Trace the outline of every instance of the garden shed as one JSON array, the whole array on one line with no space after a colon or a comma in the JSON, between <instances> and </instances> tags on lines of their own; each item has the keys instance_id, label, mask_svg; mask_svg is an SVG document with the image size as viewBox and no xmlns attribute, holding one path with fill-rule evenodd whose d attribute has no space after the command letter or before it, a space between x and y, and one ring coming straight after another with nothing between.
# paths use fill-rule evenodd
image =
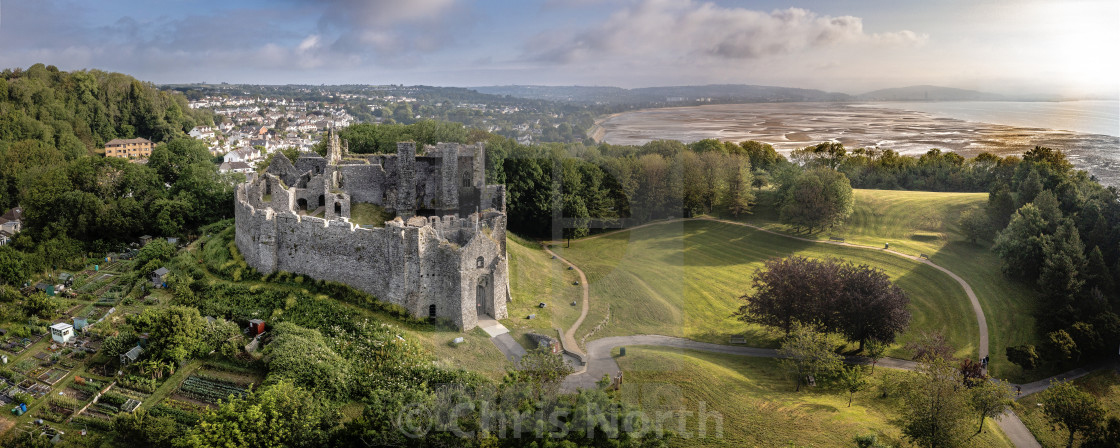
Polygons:
<instances>
[{"instance_id":1,"label":"garden shed","mask_svg":"<svg viewBox=\"0 0 1120 448\"><path fill-rule=\"evenodd\" d=\"M129 365L138 360L140 356L144 351L140 346L135 346L127 352L120 355L120 363L122 367Z\"/></svg>"},{"instance_id":2,"label":"garden shed","mask_svg":"<svg viewBox=\"0 0 1120 448\"><path fill-rule=\"evenodd\" d=\"M166 279L170 271L165 267L161 267L151 273L151 280L154 287L160 288L166 286Z\"/></svg>"},{"instance_id":3,"label":"garden shed","mask_svg":"<svg viewBox=\"0 0 1120 448\"><path fill-rule=\"evenodd\" d=\"M57 323L50 326L52 338L55 342L65 344L73 337L74 331L72 325L65 323Z\"/></svg>"}]
</instances>

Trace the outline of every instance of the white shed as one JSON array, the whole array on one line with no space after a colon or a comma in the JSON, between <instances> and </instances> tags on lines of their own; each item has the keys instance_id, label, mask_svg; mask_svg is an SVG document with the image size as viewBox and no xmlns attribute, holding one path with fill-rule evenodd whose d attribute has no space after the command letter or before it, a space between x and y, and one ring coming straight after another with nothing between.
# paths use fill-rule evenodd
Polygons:
<instances>
[{"instance_id":1,"label":"white shed","mask_svg":"<svg viewBox=\"0 0 1120 448\"><path fill-rule=\"evenodd\" d=\"M66 344L71 339L74 333L72 325L65 323L58 323L50 326L52 337L55 342Z\"/></svg>"}]
</instances>

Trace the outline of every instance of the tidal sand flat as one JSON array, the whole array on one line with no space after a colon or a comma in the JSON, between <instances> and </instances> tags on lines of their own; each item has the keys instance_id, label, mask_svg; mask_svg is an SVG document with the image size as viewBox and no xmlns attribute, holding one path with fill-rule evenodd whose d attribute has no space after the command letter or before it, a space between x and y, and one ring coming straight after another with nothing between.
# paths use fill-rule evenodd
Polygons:
<instances>
[{"instance_id":1,"label":"tidal sand flat","mask_svg":"<svg viewBox=\"0 0 1120 448\"><path fill-rule=\"evenodd\" d=\"M1001 155L1021 154L1035 145L1062 149L1076 167L1089 171L1107 185L1120 185L1120 137L1053 129L985 123L935 116L928 113L893 108L877 104L811 103L760 103L652 109L625 112L610 117L600 122L599 142L638 145L654 140L668 139L689 142L709 138L731 141L755 140L771 144L779 151L787 153L795 149L826 141L840 142L850 148L864 147L893 150L905 154L921 154L932 148L954 151L969 158L985 151Z\"/></svg>"}]
</instances>

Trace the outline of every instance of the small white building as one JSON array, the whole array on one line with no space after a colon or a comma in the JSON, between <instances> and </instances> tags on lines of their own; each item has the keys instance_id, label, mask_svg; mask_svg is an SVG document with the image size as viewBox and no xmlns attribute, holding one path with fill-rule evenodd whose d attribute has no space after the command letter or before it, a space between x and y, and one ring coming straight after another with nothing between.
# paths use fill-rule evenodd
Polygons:
<instances>
[{"instance_id":1,"label":"small white building","mask_svg":"<svg viewBox=\"0 0 1120 448\"><path fill-rule=\"evenodd\" d=\"M58 323L50 326L51 333L53 341L63 344L67 343L73 337L74 333L73 326L66 323Z\"/></svg>"}]
</instances>

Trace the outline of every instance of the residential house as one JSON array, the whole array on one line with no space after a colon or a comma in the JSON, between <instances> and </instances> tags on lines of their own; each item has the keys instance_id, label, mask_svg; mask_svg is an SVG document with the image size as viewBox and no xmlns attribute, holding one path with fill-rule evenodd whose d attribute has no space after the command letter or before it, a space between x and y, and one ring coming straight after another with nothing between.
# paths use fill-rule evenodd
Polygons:
<instances>
[{"instance_id":1,"label":"residential house","mask_svg":"<svg viewBox=\"0 0 1120 448\"><path fill-rule=\"evenodd\" d=\"M207 126L196 126L187 134L191 137L197 139L210 139L215 137L215 135L213 127Z\"/></svg>"},{"instance_id":2,"label":"residential house","mask_svg":"<svg viewBox=\"0 0 1120 448\"><path fill-rule=\"evenodd\" d=\"M13 235L9 232L5 230L0 230L0 246L5 246L11 244Z\"/></svg>"},{"instance_id":3,"label":"residential house","mask_svg":"<svg viewBox=\"0 0 1120 448\"><path fill-rule=\"evenodd\" d=\"M150 156L153 145L150 140L143 138L136 138L132 139L114 139L106 143L105 148L105 153L106 157L113 157L133 159L136 158L146 158Z\"/></svg>"},{"instance_id":4,"label":"residential house","mask_svg":"<svg viewBox=\"0 0 1120 448\"><path fill-rule=\"evenodd\" d=\"M248 173L253 171L253 167L244 162L223 162L219 167L219 172L224 173Z\"/></svg>"},{"instance_id":5,"label":"residential house","mask_svg":"<svg viewBox=\"0 0 1120 448\"><path fill-rule=\"evenodd\" d=\"M22 207L16 207L9 210L0 217L0 231L7 231L11 236L21 231Z\"/></svg>"},{"instance_id":6,"label":"residential house","mask_svg":"<svg viewBox=\"0 0 1120 448\"><path fill-rule=\"evenodd\" d=\"M228 153L223 157L223 162L242 162L247 163L259 160L262 156L260 151L253 148L243 148L241 149L235 150Z\"/></svg>"}]
</instances>

